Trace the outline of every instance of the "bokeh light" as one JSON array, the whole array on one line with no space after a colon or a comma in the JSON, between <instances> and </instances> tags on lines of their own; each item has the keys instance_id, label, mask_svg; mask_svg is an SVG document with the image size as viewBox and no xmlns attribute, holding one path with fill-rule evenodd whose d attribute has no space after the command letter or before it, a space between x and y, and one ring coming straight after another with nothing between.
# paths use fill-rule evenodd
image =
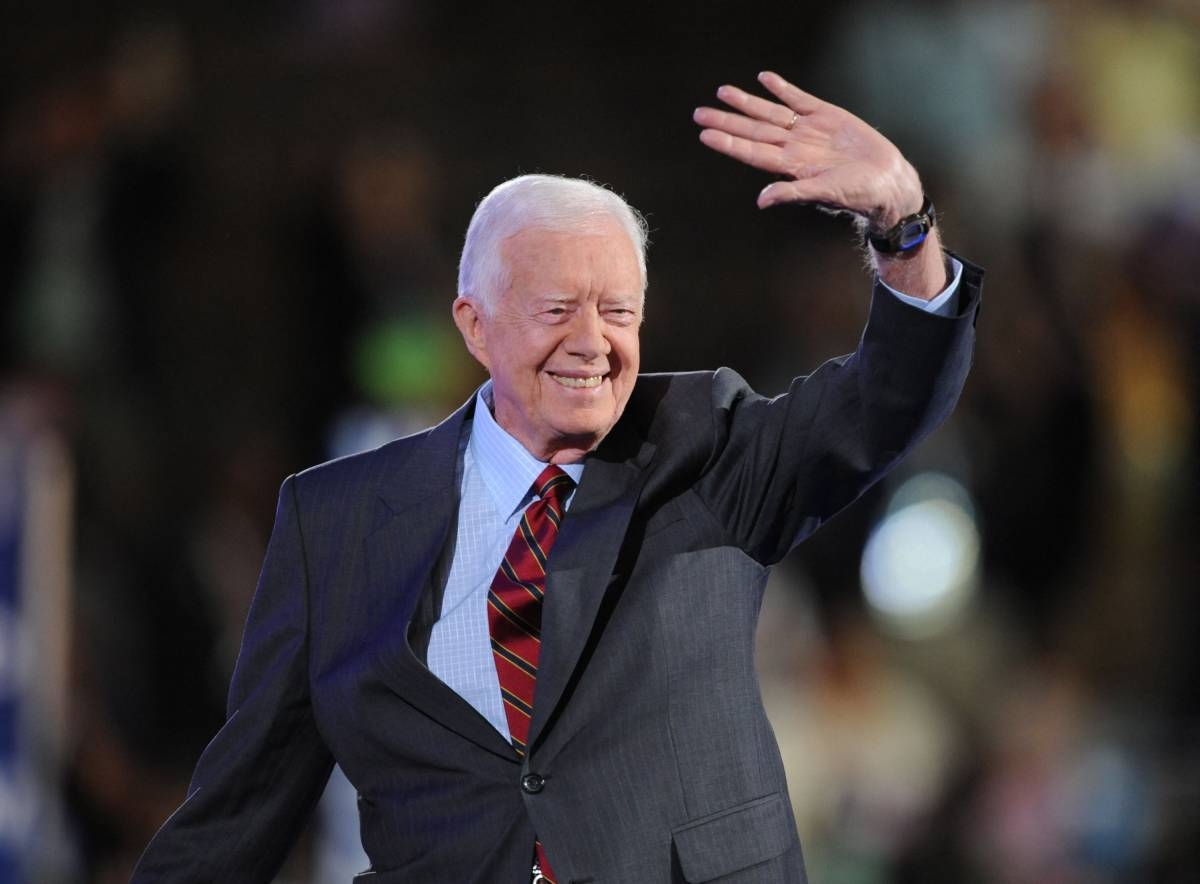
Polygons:
<instances>
[{"instance_id":1,"label":"bokeh light","mask_svg":"<svg viewBox=\"0 0 1200 884\"><path fill-rule=\"evenodd\" d=\"M885 627L913 639L935 634L954 625L967 608L979 584L980 537L966 491L950 477L938 474L921 474L908 480L894 495L892 505L871 534L863 550L861 569L862 588L872 611Z\"/></svg>"}]
</instances>

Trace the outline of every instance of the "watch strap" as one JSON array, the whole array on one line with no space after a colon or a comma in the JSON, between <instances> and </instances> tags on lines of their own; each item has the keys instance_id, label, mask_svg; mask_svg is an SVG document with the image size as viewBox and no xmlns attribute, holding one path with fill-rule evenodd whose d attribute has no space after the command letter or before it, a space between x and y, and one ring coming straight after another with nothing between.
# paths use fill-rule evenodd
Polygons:
<instances>
[{"instance_id":1,"label":"watch strap","mask_svg":"<svg viewBox=\"0 0 1200 884\"><path fill-rule=\"evenodd\" d=\"M924 195L923 203L919 211L902 218L888 230L874 233L868 225L864 235L864 241L878 252L885 254L900 254L912 251L921 245L936 222L936 214L932 203L928 195Z\"/></svg>"}]
</instances>

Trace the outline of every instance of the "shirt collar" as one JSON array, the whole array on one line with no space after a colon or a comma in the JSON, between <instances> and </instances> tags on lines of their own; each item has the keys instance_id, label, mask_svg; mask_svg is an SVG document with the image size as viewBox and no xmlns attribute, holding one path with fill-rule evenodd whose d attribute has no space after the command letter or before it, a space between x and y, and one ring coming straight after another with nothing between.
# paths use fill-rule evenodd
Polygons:
<instances>
[{"instance_id":1,"label":"shirt collar","mask_svg":"<svg viewBox=\"0 0 1200 884\"><path fill-rule=\"evenodd\" d=\"M512 436L497 423L491 411L492 387L490 379L478 390L469 444L472 456L500 514L506 519L522 508L532 495L531 486L547 464L536 459ZM578 485L584 472L585 462L559 465Z\"/></svg>"}]
</instances>

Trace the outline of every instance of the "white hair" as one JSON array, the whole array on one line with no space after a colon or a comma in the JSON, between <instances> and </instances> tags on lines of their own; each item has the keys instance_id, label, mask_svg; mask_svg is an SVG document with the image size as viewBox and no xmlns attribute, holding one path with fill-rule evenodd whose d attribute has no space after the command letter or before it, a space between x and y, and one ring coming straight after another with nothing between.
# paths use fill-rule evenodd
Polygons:
<instances>
[{"instance_id":1,"label":"white hair","mask_svg":"<svg viewBox=\"0 0 1200 884\"><path fill-rule=\"evenodd\" d=\"M628 234L637 254L643 293L646 286L646 265L647 225L642 215L613 191L590 181L554 175L532 174L512 178L495 187L478 205L468 227L459 265L458 294L473 296L481 305L485 313L490 313L495 300L509 283L509 270L501 254L501 244L508 238L526 229L539 228L568 233L593 231L607 219L615 220Z\"/></svg>"}]
</instances>

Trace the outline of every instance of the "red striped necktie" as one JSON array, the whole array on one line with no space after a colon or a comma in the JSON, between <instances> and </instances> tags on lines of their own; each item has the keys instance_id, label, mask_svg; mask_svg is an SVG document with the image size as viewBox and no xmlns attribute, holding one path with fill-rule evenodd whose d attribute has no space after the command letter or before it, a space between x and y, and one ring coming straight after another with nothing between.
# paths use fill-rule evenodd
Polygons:
<instances>
[{"instance_id":1,"label":"red striped necktie","mask_svg":"<svg viewBox=\"0 0 1200 884\"><path fill-rule=\"evenodd\" d=\"M538 476L531 488L538 498L524 512L491 586L488 597L488 611L491 643L512 743L520 757L525 755L533 706L540 647L541 616L547 561L563 518L565 498L574 486L573 480L559 467L550 465ZM554 884L542 845L539 840L535 845L537 868L543 879Z\"/></svg>"}]
</instances>

